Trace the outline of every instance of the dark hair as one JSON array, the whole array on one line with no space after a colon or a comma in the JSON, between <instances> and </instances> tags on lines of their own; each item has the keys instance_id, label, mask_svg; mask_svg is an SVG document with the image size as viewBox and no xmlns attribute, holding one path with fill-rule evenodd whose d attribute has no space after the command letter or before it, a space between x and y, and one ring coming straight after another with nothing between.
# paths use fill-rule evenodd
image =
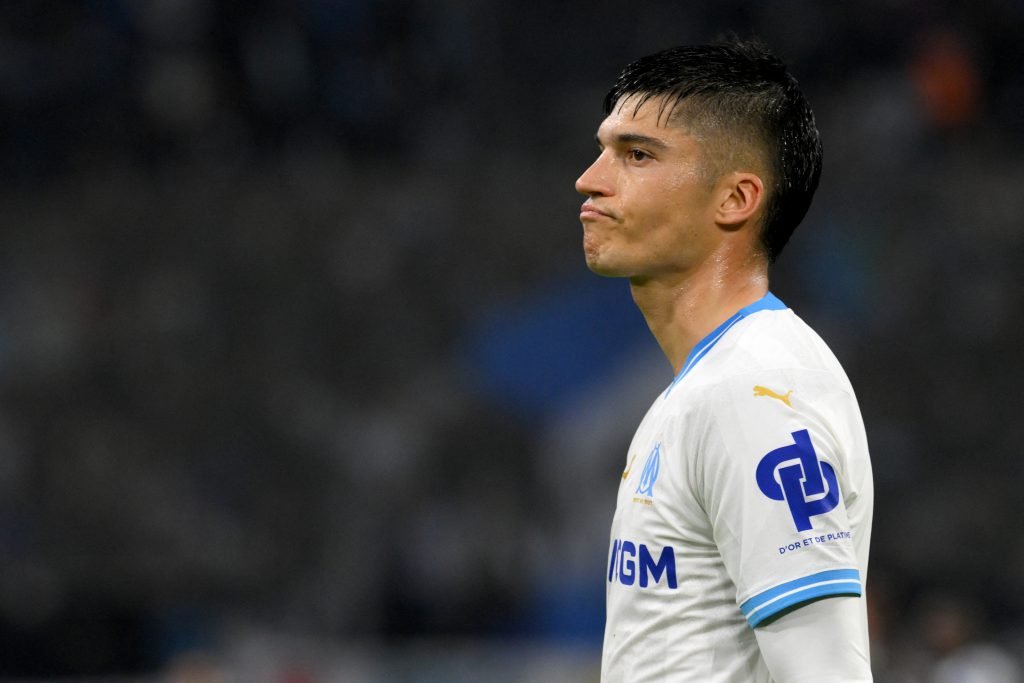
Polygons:
<instances>
[{"instance_id":1,"label":"dark hair","mask_svg":"<svg viewBox=\"0 0 1024 683\"><path fill-rule=\"evenodd\" d=\"M769 190L760 239L770 262L775 260L806 213L818 184L821 169L822 147L813 114L796 80L787 70L784 64L761 43L732 41L708 45L675 47L641 58L627 66L605 97L604 110L607 115L623 97L638 95L636 109L651 98L662 98L659 116L667 110L670 118L682 118L713 145L718 145L718 157L735 155L735 140L757 141L772 177L765 179ZM735 169L722 167L721 172Z\"/></svg>"}]
</instances>

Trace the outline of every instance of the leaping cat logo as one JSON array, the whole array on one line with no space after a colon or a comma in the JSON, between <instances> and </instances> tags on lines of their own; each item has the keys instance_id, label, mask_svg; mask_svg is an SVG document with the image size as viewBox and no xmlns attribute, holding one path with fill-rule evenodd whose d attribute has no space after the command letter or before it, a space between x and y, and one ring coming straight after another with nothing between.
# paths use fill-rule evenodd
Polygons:
<instances>
[{"instance_id":1,"label":"leaping cat logo","mask_svg":"<svg viewBox=\"0 0 1024 683\"><path fill-rule=\"evenodd\" d=\"M629 462L628 467L623 471L622 475L622 479L625 480L627 479L631 471L633 462L636 457L636 453L634 453L631 458Z\"/></svg>"},{"instance_id":2,"label":"leaping cat logo","mask_svg":"<svg viewBox=\"0 0 1024 683\"><path fill-rule=\"evenodd\" d=\"M783 395L763 386L758 385L753 387L754 397L765 396L779 400L784 403L789 407L793 408L789 397L793 393L793 389Z\"/></svg>"}]
</instances>

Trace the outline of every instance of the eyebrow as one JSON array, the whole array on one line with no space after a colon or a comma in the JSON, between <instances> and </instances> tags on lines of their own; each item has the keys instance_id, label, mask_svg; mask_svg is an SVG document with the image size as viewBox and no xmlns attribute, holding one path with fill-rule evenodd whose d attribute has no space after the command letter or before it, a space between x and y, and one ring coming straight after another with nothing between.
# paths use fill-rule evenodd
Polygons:
<instances>
[{"instance_id":1,"label":"eyebrow","mask_svg":"<svg viewBox=\"0 0 1024 683\"><path fill-rule=\"evenodd\" d=\"M619 145L638 144L662 150L666 149L670 146L661 139L645 135L634 133L620 133L612 136L612 142ZM599 136L595 134L594 138L596 143L601 147L602 144Z\"/></svg>"}]
</instances>

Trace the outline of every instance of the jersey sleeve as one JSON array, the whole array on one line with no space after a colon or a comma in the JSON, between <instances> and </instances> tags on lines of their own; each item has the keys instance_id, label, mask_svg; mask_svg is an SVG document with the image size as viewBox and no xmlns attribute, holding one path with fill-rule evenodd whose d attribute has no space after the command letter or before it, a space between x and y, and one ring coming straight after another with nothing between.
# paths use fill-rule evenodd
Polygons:
<instances>
[{"instance_id":1,"label":"jersey sleeve","mask_svg":"<svg viewBox=\"0 0 1024 683\"><path fill-rule=\"evenodd\" d=\"M802 608L754 631L760 652L774 680L782 682L801 681L819 683L870 683L872 679L870 660L870 641L868 636L866 613L863 601L845 597L838 599L819 601Z\"/></svg>"},{"instance_id":2,"label":"jersey sleeve","mask_svg":"<svg viewBox=\"0 0 1024 683\"><path fill-rule=\"evenodd\" d=\"M864 589L846 506L853 487L849 480L841 404L849 399L818 372L789 370L747 374L721 382L711 390L704 404L699 491L721 559L736 588L736 600L751 628L818 598L843 595L861 595Z\"/></svg>"}]
</instances>

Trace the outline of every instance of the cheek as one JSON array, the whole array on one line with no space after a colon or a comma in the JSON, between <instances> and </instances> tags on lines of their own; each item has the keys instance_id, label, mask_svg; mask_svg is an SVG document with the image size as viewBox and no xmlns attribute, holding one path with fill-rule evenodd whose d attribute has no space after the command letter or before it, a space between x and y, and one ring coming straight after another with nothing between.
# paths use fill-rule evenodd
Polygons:
<instances>
[{"instance_id":1,"label":"cheek","mask_svg":"<svg viewBox=\"0 0 1024 683\"><path fill-rule=\"evenodd\" d=\"M709 190L696 165L686 164L671 169L663 168L662 172L640 173L624 177L620 186L621 209L635 238L655 239L659 241L679 239L694 232L696 224L704 219L704 211L707 207Z\"/></svg>"},{"instance_id":2,"label":"cheek","mask_svg":"<svg viewBox=\"0 0 1024 683\"><path fill-rule=\"evenodd\" d=\"M685 180L678 181L674 176L668 179L640 179L635 183L633 201L629 202L626 213L637 228L649 232L665 231L669 232L677 230L685 225L691 218L692 202L687 195Z\"/></svg>"},{"instance_id":3,"label":"cheek","mask_svg":"<svg viewBox=\"0 0 1024 683\"><path fill-rule=\"evenodd\" d=\"M654 178L640 177L632 179L629 186L623 194L623 209L625 214L631 216L639 223L644 224L669 214L676 203L673 196L678 192L662 178Z\"/></svg>"},{"instance_id":4,"label":"cheek","mask_svg":"<svg viewBox=\"0 0 1024 683\"><path fill-rule=\"evenodd\" d=\"M703 179L699 169L694 166L687 166L676 169L667 179L667 188L676 191L681 191L685 188L698 188L704 185Z\"/></svg>"}]
</instances>

